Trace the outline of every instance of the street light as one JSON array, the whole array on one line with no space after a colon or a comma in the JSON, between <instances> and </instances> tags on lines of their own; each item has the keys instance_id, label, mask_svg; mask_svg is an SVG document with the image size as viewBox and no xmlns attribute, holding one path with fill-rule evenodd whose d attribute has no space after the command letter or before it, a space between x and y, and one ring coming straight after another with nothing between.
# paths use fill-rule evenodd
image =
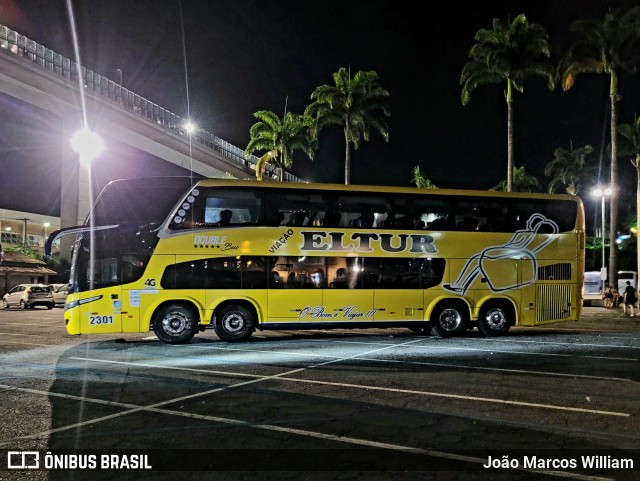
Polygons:
<instances>
[{"instance_id":1,"label":"street light","mask_svg":"<svg viewBox=\"0 0 640 481\"><path fill-rule=\"evenodd\" d=\"M592 193L594 197L599 197L601 200L601 217L602 225L601 223L602 251L602 266L601 270L602 290L603 296L604 294L605 282L607 278L605 258L605 197L612 195L612 189L608 187L599 187L594 189Z\"/></svg>"},{"instance_id":2,"label":"street light","mask_svg":"<svg viewBox=\"0 0 640 481\"><path fill-rule=\"evenodd\" d=\"M104 147L103 141L98 135L87 128L83 128L77 132L70 140L73 150L79 154L81 163L89 163L99 155L103 151Z\"/></svg>"},{"instance_id":3,"label":"street light","mask_svg":"<svg viewBox=\"0 0 640 481\"><path fill-rule=\"evenodd\" d=\"M189 120L184 124L184 128L188 135L190 135L196 131L198 129L197 128L196 124L195 124Z\"/></svg>"}]
</instances>

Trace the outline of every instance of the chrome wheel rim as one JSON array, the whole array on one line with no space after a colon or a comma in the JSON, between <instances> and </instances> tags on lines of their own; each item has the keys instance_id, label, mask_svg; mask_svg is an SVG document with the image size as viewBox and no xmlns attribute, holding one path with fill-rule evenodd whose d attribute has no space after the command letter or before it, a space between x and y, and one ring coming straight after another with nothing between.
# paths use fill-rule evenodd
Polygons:
<instances>
[{"instance_id":1,"label":"chrome wheel rim","mask_svg":"<svg viewBox=\"0 0 640 481\"><path fill-rule=\"evenodd\" d=\"M461 325L462 321L462 317L459 311L452 308L448 308L443 310L439 317L439 320L438 320L440 327L446 331L455 331Z\"/></svg>"},{"instance_id":2,"label":"chrome wheel rim","mask_svg":"<svg viewBox=\"0 0 640 481\"><path fill-rule=\"evenodd\" d=\"M498 331L504 329L507 323L507 319L505 313L502 309L497 308L493 308L486 312L485 318L486 324L490 329Z\"/></svg>"},{"instance_id":3,"label":"chrome wheel rim","mask_svg":"<svg viewBox=\"0 0 640 481\"><path fill-rule=\"evenodd\" d=\"M245 326L245 321L244 317L236 312L231 312L224 316L222 320L222 326L227 333L233 334L241 333Z\"/></svg>"},{"instance_id":4,"label":"chrome wheel rim","mask_svg":"<svg viewBox=\"0 0 640 481\"><path fill-rule=\"evenodd\" d=\"M164 332L169 335L174 336L179 336L187 329L191 322L190 318L182 313L176 312L171 312L166 315L162 320L162 327Z\"/></svg>"}]
</instances>

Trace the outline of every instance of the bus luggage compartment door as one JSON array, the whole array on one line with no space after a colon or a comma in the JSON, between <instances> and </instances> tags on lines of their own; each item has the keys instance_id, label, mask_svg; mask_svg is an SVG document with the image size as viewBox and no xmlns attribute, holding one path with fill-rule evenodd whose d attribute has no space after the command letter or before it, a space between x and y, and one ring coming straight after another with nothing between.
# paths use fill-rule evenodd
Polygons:
<instances>
[{"instance_id":1,"label":"bus luggage compartment door","mask_svg":"<svg viewBox=\"0 0 640 481\"><path fill-rule=\"evenodd\" d=\"M285 289L273 289L268 291L268 311L267 315L268 323L289 323L293 324L297 327L298 323L318 323L322 321L321 314L323 310L322 297L322 290L313 288L287 288Z\"/></svg>"},{"instance_id":2,"label":"bus luggage compartment door","mask_svg":"<svg viewBox=\"0 0 640 481\"><path fill-rule=\"evenodd\" d=\"M424 320L424 316L423 291L419 289L376 289L374 292L375 321L420 321Z\"/></svg>"},{"instance_id":3,"label":"bus luggage compartment door","mask_svg":"<svg viewBox=\"0 0 640 481\"><path fill-rule=\"evenodd\" d=\"M373 289L324 289L323 301L325 317L322 319L323 325L333 325L338 327L342 323L369 323L373 321L375 312L373 305Z\"/></svg>"}]
</instances>

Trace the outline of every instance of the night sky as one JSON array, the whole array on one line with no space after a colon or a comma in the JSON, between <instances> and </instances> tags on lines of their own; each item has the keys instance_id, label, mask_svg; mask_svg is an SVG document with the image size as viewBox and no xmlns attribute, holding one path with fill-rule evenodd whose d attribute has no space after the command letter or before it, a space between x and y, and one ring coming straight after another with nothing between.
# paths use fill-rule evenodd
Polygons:
<instances>
[{"instance_id":1,"label":"night sky","mask_svg":"<svg viewBox=\"0 0 640 481\"><path fill-rule=\"evenodd\" d=\"M467 107L461 105L459 79L476 31L490 26L493 18L507 19L525 12L530 22L542 24L549 34L555 60L573 41L568 27L575 19L590 17L601 19L607 9L625 11L638 2L593 0L446 2L447 13L430 11L432 3L411 1L309 0L182 0L140 0L74 0L73 4L82 60L86 66L116 81L121 68L124 86L184 117L189 109L199 126L244 149L247 144L254 111L266 109L281 114L286 109L301 114L316 86L333 82L330 75L341 67L377 71L381 85L389 91L391 104L390 143L385 143L375 131L371 142L363 144L352 156L352 183L411 186L411 171L417 164L438 187L488 189L506 177L506 107L502 84L476 88ZM596 161L602 156L605 179L608 174L608 159L603 149L609 141L608 77L584 73L570 92L549 91L544 78L530 77L515 101L515 162L546 185L543 171L558 146L566 149L592 144ZM74 57L65 0L0 0L0 22L68 57ZM322 132L314 163L297 152L292 173L312 181L341 183L344 179L344 142L341 128L331 126ZM619 123L631 122L640 110L640 75L622 74ZM628 161L620 161L623 189L635 190L635 171Z\"/></svg>"}]
</instances>

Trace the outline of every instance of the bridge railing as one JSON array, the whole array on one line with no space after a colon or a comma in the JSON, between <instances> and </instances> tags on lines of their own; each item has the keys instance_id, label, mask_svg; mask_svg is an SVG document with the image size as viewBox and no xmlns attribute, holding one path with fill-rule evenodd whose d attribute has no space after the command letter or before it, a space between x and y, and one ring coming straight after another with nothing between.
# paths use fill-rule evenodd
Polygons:
<instances>
[{"instance_id":1,"label":"bridge railing","mask_svg":"<svg viewBox=\"0 0 640 481\"><path fill-rule=\"evenodd\" d=\"M123 87L119 84L83 66L81 71L84 82L85 89L135 114L145 118L186 139L189 135L184 127L185 119L139 95ZM0 24L0 52L17 55L29 60L34 64L66 79L75 84L78 82L78 74L77 63ZM199 129L194 133L190 134L192 142L194 141L204 148L222 154L229 160L245 168L254 169L258 159L253 155L249 158L245 157L244 150L227 142L204 129ZM285 171L284 180L290 182L303 182L303 180ZM277 177L276 169L270 165L266 165L266 172L272 179Z\"/></svg>"}]
</instances>

